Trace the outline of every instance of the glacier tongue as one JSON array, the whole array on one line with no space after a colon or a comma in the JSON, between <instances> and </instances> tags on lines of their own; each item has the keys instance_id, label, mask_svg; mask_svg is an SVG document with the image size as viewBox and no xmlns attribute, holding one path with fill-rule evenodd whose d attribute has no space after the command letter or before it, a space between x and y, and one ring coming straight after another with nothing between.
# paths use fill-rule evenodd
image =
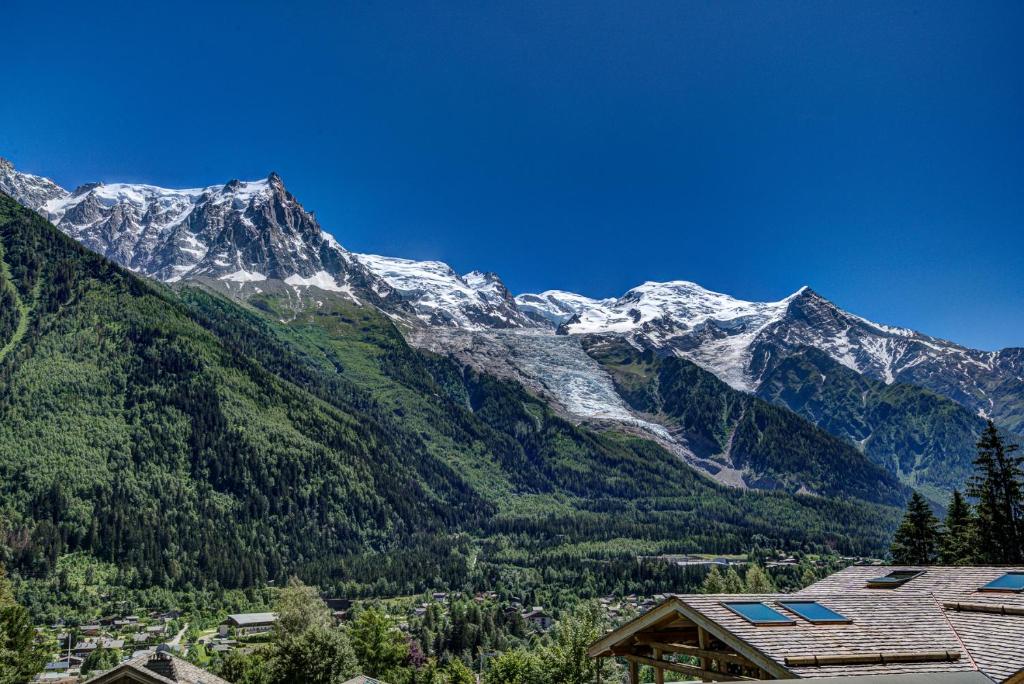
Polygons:
<instances>
[{"instance_id":1,"label":"glacier tongue","mask_svg":"<svg viewBox=\"0 0 1024 684\"><path fill-rule=\"evenodd\" d=\"M452 353L463 362L499 376L514 379L539 395L551 400L573 418L594 421L611 421L631 426L668 442L674 442L663 426L644 420L633 413L618 394L610 377L600 365L584 351L578 338L569 336L556 336L548 330L534 329L472 331L455 329L414 330L410 333L413 343L440 353Z\"/></svg>"}]
</instances>

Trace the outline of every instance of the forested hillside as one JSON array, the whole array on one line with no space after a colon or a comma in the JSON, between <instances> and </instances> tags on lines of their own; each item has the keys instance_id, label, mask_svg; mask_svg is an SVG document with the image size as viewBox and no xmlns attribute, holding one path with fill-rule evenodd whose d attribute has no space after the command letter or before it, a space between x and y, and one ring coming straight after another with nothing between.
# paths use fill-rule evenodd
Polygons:
<instances>
[{"instance_id":1,"label":"forested hillside","mask_svg":"<svg viewBox=\"0 0 1024 684\"><path fill-rule=\"evenodd\" d=\"M846 368L819 350L808 348L777 363L763 379L757 395L771 402L791 409L833 434L859 444L868 457L897 475L907 484L921 490L934 501L945 504L952 489L963 487L972 470L976 443L985 426L985 421L954 401L922 388L901 383L886 384Z\"/></svg>"},{"instance_id":2,"label":"forested hillside","mask_svg":"<svg viewBox=\"0 0 1024 684\"><path fill-rule=\"evenodd\" d=\"M740 550L756 542L781 548L823 545L849 552L879 552L887 542L897 514L893 509L856 501L729 490L714 485L653 443L616 433L597 434L567 423L518 387L410 349L386 317L368 307L326 296L296 316L270 292L247 309L198 287L175 291L143 281L82 248L40 218L0 195L0 529L1 553L20 574L47 575L64 552L83 551L118 564L124 583L178 586L248 586L298 571L311 581L342 583L370 592L408 591L487 574L546 572L561 582L625 583L639 571L625 560L643 552ZM900 494L883 487L883 496L864 496L890 502ZM606 566L586 564L580 558L604 558Z\"/></svg>"}]
</instances>

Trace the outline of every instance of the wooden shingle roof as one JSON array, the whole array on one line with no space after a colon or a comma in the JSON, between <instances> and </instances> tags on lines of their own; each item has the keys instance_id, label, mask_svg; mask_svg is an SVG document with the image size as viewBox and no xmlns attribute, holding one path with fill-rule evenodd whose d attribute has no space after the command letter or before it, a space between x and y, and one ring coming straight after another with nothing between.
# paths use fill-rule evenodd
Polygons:
<instances>
[{"instance_id":1,"label":"wooden shingle roof","mask_svg":"<svg viewBox=\"0 0 1024 684\"><path fill-rule=\"evenodd\" d=\"M946 617L979 669L995 681L1001 681L1024 670L1024 615L1004 615L979 611L979 606L987 606L992 610L1000 610L1003 606L1024 612L1024 593L979 591L981 587L1009 572L1024 572L1024 567L959 567L937 566L920 567L906 566L889 567L851 566L816 583L797 593L803 597L814 595L832 595L837 593L886 596L930 595L943 606ZM900 569L924 571L919 575L901 586L889 589L870 589L865 585L868 579Z\"/></svg>"},{"instance_id":2,"label":"wooden shingle roof","mask_svg":"<svg viewBox=\"0 0 1024 684\"><path fill-rule=\"evenodd\" d=\"M591 656L631 653L650 659L650 653L633 646L652 643L650 634L669 625L695 624L773 677L817 678L839 676L980 672L996 682L1024 682L1024 593L980 591L981 587L1009 572L1024 572L1024 567L898 567L856 566L845 569L794 594L746 595L676 595L644 615L612 632L591 647ZM811 599L849 619L848 623L814 624L787 610L780 602ZM792 620L788 625L754 624L727 607L726 602L761 602ZM899 587L869 588L868 580L901 570L922 572ZM671 615L679 615L673 624Z\"/></svg>"},{"instance_id":3,"label":"wooden shingle roof","mask_svg":"<svg viewBox=\"0 0 1024 684\"><path fill-rule=\"evenodd\" d=\"M820 603L852 621L846 624L813 624L789 612L778 603L794 596L773 594L769 595L691 595L679 597L682 602L758 651L766 655L797 677L815 677L881 674L908 674L930 672L964 672L976 669L964 649L940 606L930 596L910 595L903 596L831 595L819 599ZM842 656L893 655L908 652L949 652L951 660L947 662L899 662L880 664L792 665L786 660L812 656ZM731 601L759 601L793 619L793 624L765 626L752 624L723 605Z\"/></svg>"},{"instance_id":4,"label":"wooden shingle roof","mask_svg":"<svg viewBox=\"0 0 1024 684\"><path fill-rule=\"evenodd\" d=\"M92 680L89 684L118 684L124 682L136 682L142 684L230 684L229 682L169 653L163 652L144 655L126 662Z\"/></svg>"}]
</instances>

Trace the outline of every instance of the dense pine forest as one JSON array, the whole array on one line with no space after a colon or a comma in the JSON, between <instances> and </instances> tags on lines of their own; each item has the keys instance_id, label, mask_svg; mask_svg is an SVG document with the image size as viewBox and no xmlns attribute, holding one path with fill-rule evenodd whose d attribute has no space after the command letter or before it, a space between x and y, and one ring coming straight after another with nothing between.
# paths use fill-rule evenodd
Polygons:
<instances>
[{"instance_id":1,"label":"dense pine forest","mask_svg":"<svg viewBox=\"0 0 1024 684\"><path fill-rule=\"evenodd\" d=\"M411 593L433 587L539 583L592 587L594 592L646 587L635 557L671 552L727 552L753 547L875 553L884 549L897 516L893 508L855 500L733 490L716 486L651 442L615 432L598 433L570 424L521 388L409 348L389 320L374 310L341 300L295 312L270 293L247 309L198 287L176 291L144 281L88 252L32 213L0 197L1 297L10 304L0 324L0 504L4 561L14 576L47 578L63 555L78 551L118 565L118 582L128 586L247 587L293 574L359 595ZM894 489L869 498L891 503L899 497Z\"/></svg>"}]
</instances>

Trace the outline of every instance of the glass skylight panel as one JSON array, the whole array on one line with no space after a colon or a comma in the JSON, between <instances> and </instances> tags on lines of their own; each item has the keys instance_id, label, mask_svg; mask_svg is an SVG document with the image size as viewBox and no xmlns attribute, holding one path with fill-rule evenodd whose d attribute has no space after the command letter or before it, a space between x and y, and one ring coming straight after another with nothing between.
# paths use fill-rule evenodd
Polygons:
<instances>
[{"instance_id":1,"label":"glass skylight panel","mask_svg":"<svg viewBox=\"0 0 1024 684\"><path fill-rule=\"evenodd\" d=\"M1019 592L1024 591L1024 572L1010 572L990 582L979 589L981 591L1006 592Z\"/></svg>"},{"instance_id":2,"label":"glass skylight panel","mask_svg":"<svg viewBox=\"0 0 1024 684\"><path fill-rule=\"evenodd\" d=\"M886 575L867 580L867 587L872 588L896 588L925 573L921 570L898 570L890 572Z\"/></svg>"},{"instance_id":3,"label":"glass skylight panel","mask_svg":"<svg viewBox=\"0 0 1024 684\"><path fill-rule=\"evenodd\" d=\"M815 601L780 601L779 605L803 618L809 622L817 624L842 623L849 623L853 621Z\"/></svg>"},{"instance_id":4,"label":"glass skylight panel","mask_svg":"<svg viewBox=\"0 0 1024 684\"><path fill-rule=\"evenodd\" d=\"M778 625L795 624L794 620L782 614L763 603L759 602L724 602L723 605L730 610L755 625Z\"/></svg>"}]
</instances>

